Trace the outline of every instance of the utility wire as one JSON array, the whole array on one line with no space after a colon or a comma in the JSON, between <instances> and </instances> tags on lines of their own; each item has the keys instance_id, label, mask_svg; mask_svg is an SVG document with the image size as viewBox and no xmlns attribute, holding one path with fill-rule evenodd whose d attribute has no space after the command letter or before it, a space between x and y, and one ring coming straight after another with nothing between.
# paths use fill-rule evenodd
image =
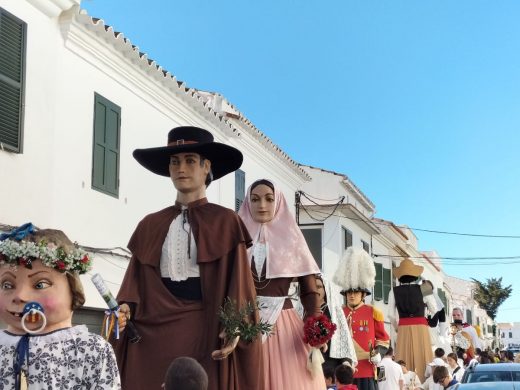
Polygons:
<instances>
[{"instance_id":1,"label":"utility wire","mask_svg":"<svg viewBox=\"0 0 520 390\"><path fill-rule=\"evenodd\" d=\"M297 206L304 210L308 216L312 219L317 222L323 222L333 215L339 206L339 205L343 203L343 202L345 198L344 196L339 199L337 203L335 204L328 205L329 207L333 207L333 210L322 219L317 219L311 215L304 205L300 202ZM311 199L309 198L308 198L306 194L302 192L299 192L310 201L316 205L320 205Z\"/></svg>"},{"instance_id":2,"label":"utility wire","mask_svg":"<svg viewBox=\"0 0 520 390\"><path fill-rule=\"evenodd\" d=\"M520 255L518 256L499 256L477 257L456 257L442 256L435 257L426 255L427 258L431 260L490 260L494 259L501 260L520 259ZM378 257L400 258L419 259L424 259L424 256L415 256L395 255L377 254L373 254L373 256Z\"/></svg>"},{"instance_id":3,"label":"utility wire","mask_svg":"<svg viewBox=\"0 0 520 390\"><path fill-rule=\"evenodd\" d=\"M298 192L308 198L309 197L310 197L317 200L327 202L332 202L336 203L339 201L343 200L345 197L346 196L342 196L334 199L325 199L319 198L315 196L309 194L301 190Z\"/></svg>"},{"instance_id":4,"label":"utility wire","mask_svg":"<svg viewBox=\"0 0 520 390\"><path fill-rule=\"evenodd\" d=\"M509 261L489 261L495 258L492 257L483 258L475 257L469 264L468 260L458 260L457 258L453 258L456 260L441 261L441 259L446 259L441 257L433 258L438 260L433 260L430 258L418 257L398 256L390 255L374 254L374 257L387 258L414 258L417 263L423 264L427 264L428 261L439 267L444 265L457 266L486 266L503 264L508 265L520 264L520 256L516 257L512 257Z\"/></svg>"},{"instance_id":5,"label":"utility wire","mask_svg":"<svg viewBox=\"0 0 520 390\"><path fill-rule=\"evenodd\" d=\"M376 221L372 219L367 218L373 224L392 227L395 226L402 229L406 229L439 234L454 235L474 237L487 238L501 238L520 239L520 235L502 235L484 234L466 233L445 231L428 229L417 228L409 226L403 226L381 221ZM366 222L365 220L359 218L349 217L342 215L332 213L328 213L318 210L312 210L313 213L321 214L329 216L327 218L331 216L335 216L341 218L357 221ZM318 205L321 206L333 206L331 205ZM303 205L299 205L303 208L306 207Z\"/></svg>"},{"instance_id":6,"label":"utility wire","mask_svg":"<svg viewBox=\"0 0 520 390\"><path fill-rule=\"evenodd\" d=\"M130 254L132 253L126 249L121 247L105 248L98 248L80 245L79 246L80 248L86 251L94 253L111 255L124 258L126 259L130 259L131 258ZM115 250L119 250L123 251L129 254L123 254L116 252L112 251Z\"/></svg>"}]
</instances>

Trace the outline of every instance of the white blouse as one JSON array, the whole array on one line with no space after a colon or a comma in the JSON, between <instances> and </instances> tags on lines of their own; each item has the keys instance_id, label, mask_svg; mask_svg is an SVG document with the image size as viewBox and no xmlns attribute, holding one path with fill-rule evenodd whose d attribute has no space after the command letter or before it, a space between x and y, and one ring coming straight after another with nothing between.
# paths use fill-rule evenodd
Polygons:
<instances>
[{"instance_id":1,"label":"white blouse","mask_svg":"<svg viewBox=\"0 0 520 390\"><path fill-rule=\"evenodd\" d=\"M265 243L256 242L253 247L253 258L255 265L255 267L258 278L262 275L262 271L266 258L267 251L267 247Z\"/></svg>"},{"instance_id":2,"label":"white blouse","mask_svg":"<svg viewBox=\"0 0 520 390\"><path fill-rule=\"evenodd\" d=\"M182 206L182 211L171 223L166 237L162 247L160 262L160 272L162 277L169 278L173 281L183 281L191 277L200 277L200 271L197 262L197 247L187 217L187 207ZM188 252L188 245L190 245L190 249Z\"/></svg>"},{"instance_id":3,"label":"white blouse","mask_svg":"<svg viewBox=\"0 0 520 390\"><path fill-rule=\"evenodd\" d=\"M119 374L114 353L110 344L100 336L89 332L85 325L81 325L59 330L48 334L29 336L29 351L28 362L23 363L22 370L26 376L28 388L32 390L45 389L95 389L104 390L121 389ZM0 389L15 389L15 374L13 367L17 346L22 336L1 331L0 337Z\"/></svg>"}]
</instances>

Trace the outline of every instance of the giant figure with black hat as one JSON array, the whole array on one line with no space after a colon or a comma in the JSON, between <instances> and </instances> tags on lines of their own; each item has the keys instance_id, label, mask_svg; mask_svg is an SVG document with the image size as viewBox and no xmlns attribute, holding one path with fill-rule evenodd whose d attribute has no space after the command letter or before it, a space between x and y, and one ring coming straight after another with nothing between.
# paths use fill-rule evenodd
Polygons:
<instances>
[{"instance_id":1,"label":"giant figure with black hat","mask_svg":"<svg viewBox=\"0 0 520 390\"><path fill-rule=\"evenodd\" d=\"M394 287L389 297L389 319L392 325L397 329L396 352L396 360L404 360L407 364L409 369L415 372L423 383L425 379L425 372L427 364L432 361L433 355L431 346L432 342L428 322L425 316L425 309L426 305L431 313L436 313L438 309L434 299L427 299L432 294L423 290L417 282L424 268L406 257L399 265L393 269L393 273L401 285Z\"/></svg>"},{"instance_id":2,"label":"giant figure with black hat","mask_svg":"<svg viewBox=\"0 0 520 390\"><path fill-rule=\"evenodd\" d=\"M377 382L376 367L381 360L389 346L389 336L385 330L383 313L373 306L364 303L364 298L370 294L375 282L376 271L372 257L364 249L349 247L343 256L332 280L341 288L341 293L347 297L347 304L344 308L344 313L350 327L358 362L354 378L354 382L360 390L370 390L377 389Z\"/></svg>"},{"instance_id":3,"label":"giant figure with black hat","mask_svg":"<svg viewBox=\"0 0 520 390\"><path fill-rule=\"evenodd\" d=\"M138 343L129 343L125 338L113 340L124 389L160 389L168 366L178 356L189 356L199 361L208 374L210 390L264 389L261 341L247 342L237 339L221 341L221 329L217 313L227 297L236 302L237 306L242 307L248 302L255 303L256 297L246 249L251 240L246 228L236 213L229 209L207 202L206 189L210 182L240 168L243 158L241 152L230 146L215 142L211 133L196 127L176 127L169 132L167 146L135 150L133 154L136 160L147 169L158 175L170 177L177 192L175 204L160 211L148 215L140 221L128 244L132 256L117 298L121 306L122 326L125 318L131 318L143 339ZM249 314L248 322L258 322L258 313Z\"/></svg>"}]
</instances>

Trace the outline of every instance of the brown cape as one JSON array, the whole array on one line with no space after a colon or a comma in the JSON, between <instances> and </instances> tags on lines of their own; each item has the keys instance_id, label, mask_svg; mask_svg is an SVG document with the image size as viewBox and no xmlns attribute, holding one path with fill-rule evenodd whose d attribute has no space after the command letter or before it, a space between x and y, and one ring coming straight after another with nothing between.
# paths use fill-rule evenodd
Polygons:
<instances>
[{"instance_id":1,"label":"brown cape","mask_svg":"<svg viewBox=\"0 0 520 390\"><path fill-rule=\"evenodd\" d=\"M238 216L233 211L201 199L188 205L188 216L197 248L197 260L200 270L202 301L185 300L172 295L162 282L159 267L162 246L171 223L181 210L179 206L173 206L147 216L139 223L128 245L133 254L118 295L118 301L128 303L132 308L132 320L143 339L137 344L128 343L124 331L122 339L113 341L124 390L160 389L167 367L178 356L188 356L197 359L208 373L209 390L264 390L261 339L250 343L240 341L236 349L228 358L221 361L212 360L211 352L222 347L218 336L221 329L217 313L227 295L242 305L248 301L254 302L256 298L255 290L249 266L246 249L251 240L247 230ZM258 321L257 313L249 320Z\"/></svg>"}]
</instances>

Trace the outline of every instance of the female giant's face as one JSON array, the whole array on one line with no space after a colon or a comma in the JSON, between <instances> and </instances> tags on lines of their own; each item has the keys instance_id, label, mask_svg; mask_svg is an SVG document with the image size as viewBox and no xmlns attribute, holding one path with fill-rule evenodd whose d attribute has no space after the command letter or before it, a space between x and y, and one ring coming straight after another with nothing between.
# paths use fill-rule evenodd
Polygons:
<instances>
[{"instance_id":1,"label":"female giant's face","mask_svg":"<svg viewBox=\"0 0 520 390\"><path fill-rule=\"evenodd\" d=\"M274 216L275 208L275 200L274 191L268 186L263 184L259 184L252 189L250 194L251 212L253 220L259 223L266 223L272 220Z\"/></svg>"},{"instance_id":2,"label":"female giant's face","mask_svg":"<svg viewBox=\"0 0 520 390\"><path fill-rule=\"evenodd\" d=\"M7 330L15 334L26 334L21 324L22 311L27 302L37 302L42 305L47 322L46 327L41 331L44 333L71 326L72 316L72 295L66 275L42 264L40 260L32 262L32 270L22 266L14 268L7 266L0 267L0 317L7 325ZM26 324L29 329L39 329L39 324Z\"/></svg>"}]
</instances>

